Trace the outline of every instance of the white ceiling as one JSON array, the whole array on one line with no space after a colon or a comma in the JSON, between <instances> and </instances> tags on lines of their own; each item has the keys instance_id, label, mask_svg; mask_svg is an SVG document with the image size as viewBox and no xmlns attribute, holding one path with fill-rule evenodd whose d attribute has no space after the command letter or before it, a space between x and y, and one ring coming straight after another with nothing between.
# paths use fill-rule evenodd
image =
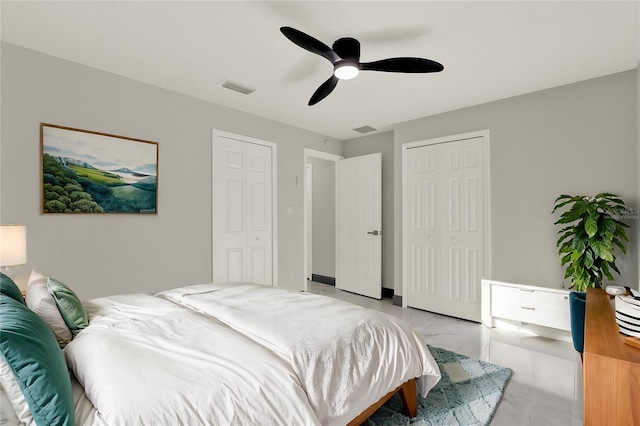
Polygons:
<instances>
[{"instance_id":1,"label":"white ceiling","mask_svg":"<svg viewBox=\"0 0 640 426\"><path fill-rule=\"evenodd\" d=\"M341 139L360 136L351 129L366 125L382 130L395 123L636 68L640 57L640 2L636 1L538 1L534 2L508 1L316 2L175 1L45 2L1 1L1 38L5 41L192 96ZM397 56L425 57L443 63L445 71L435 74L396 74L364 71L354 80L341 82L331 95L313 107L306 106L311 94L333 73L330 62L294 45L279 32L280 26L291 26L311 35L330 46L337 37L352 36L362 41L362 62ZM226 90L217 84L227 78L259 88L249 96Z\"/></svg>"}]
</instances>

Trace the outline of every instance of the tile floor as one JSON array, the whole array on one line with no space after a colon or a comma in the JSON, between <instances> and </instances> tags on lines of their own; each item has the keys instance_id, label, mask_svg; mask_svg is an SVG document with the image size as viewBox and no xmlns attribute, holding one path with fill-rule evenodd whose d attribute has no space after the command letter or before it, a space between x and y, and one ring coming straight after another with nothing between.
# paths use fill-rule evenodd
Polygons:
<instances>
[{"instance_id":1,"label":"tile floor","mask_svg":"<svg viewBox=\"0 0 640 426\"><path fill-rule=\"evenodd\" d=\"M393 305L391 299L377 300L342 291L326 284L309 282L308 291L348 301L372 309L378 310L403 319L426 338L429 344L499 365L511 368L514 373L491 425L496 426L534 425L545 426L565 426L582 425L582 377L580 357L569 343L502 329L489 329L480 324L431 313L411 308L404 308Z\"/></svg>"}]
</instances>

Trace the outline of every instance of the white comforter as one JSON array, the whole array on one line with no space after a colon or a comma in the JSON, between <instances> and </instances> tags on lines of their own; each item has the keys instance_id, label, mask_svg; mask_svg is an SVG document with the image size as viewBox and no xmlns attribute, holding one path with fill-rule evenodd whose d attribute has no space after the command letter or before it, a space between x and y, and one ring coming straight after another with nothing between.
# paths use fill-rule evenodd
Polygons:
<instances>
[{"instance_id":1,"label":"white comforter","mask_svg":"<svg viewBox=\"0 0 640 426\"><path fill-rule=\"evenodd\" d=\"M108 297L91 301L86 305L90 316L90 325L77 336L64 350L68 364L98 412L100 419L109 425L313 425L320 423L311 408L297 375L288 364L272 353L211 318L157 297L139 294Z\"/></svg>"},{"instance_id":2,"label":"white comforter","mask_svg":"<svg viewBox=\"0 0 640 426\"><path fill-rule=\"evenodd\" d=\"M416 378L421 393L425 395L440 380L440 371L422 339L405 323L391 316L337 300L306 293L298 293L252 284L206 284L175 289L159 293L157 295L216 318L233 329L276 353L291 366L300 379L312 407L322 425L344 425L386 394L411 378Z\"/></svg>"}]
</instances>

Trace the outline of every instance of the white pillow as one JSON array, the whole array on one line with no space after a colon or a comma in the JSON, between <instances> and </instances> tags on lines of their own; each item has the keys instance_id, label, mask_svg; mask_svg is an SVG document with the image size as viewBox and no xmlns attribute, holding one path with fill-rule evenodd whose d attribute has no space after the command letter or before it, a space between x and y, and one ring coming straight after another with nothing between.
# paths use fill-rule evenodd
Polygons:
<instances>
[{"instance_id":1,"label":"white pillow","mask_svg":"<svg viewBox=\"0 0 640 426\"><path fill-rule=\"evenodd\" d=\"M3 388L0 385L0 425L7 426L19 426L20 423L10 402Z\"/></svg>"},{"instance_id":2,"label":"white pillow","mask_svg":"<svg viewBox=\"0 0 640 426\"><path fill-rule=\"evenodd\" d=\"M16 415L14 410L4 390L0 386L0 425L7 426L20 426L20 422Z\"/></svg>"},{"instance_id":3,"label":"white pillow","mask_svg":"<svg viewBox=\"0 0 640 426\"><path fill-rule=\"evenodd\" d=\"M60 313L54 298L49 292L47 286L47 277L35 271L32 271L27 286L25 302L28 308L35 312L49 327L53 332L59 344L63 348L73 339L72 334Z\"/></svg>"},{"instance_id":4,"label":"white pillow","mask_svg":"<svg viewBox=\"0 0 640 426\"><path fill-rule=\"evenodd\" d=\"M12 371L3 358L0 355L0 384L2 388L2 401L0 405L0 424L5 425L29 425L34 424L32 415L29 410L28 404L16 379ZM8 398L9 404L5 403Z\"/></svg>"}]
</instances>

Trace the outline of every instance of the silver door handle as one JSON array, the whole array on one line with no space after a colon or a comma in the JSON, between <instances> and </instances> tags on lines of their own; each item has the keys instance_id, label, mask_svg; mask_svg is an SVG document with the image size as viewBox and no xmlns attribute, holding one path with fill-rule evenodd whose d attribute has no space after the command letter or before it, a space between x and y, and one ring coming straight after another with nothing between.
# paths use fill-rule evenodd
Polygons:
<instances>
[{"instance_id":1,"label":"silver door handle","mask_svg":"<svg viewBox=\"0 0 640 426\"><path fill-rule=\"evenodd\" d=\"M367 234L376 235L374 236L381 235L381 231L375 230L374 231L368 232L367 233Z\"/></svg>"}]
</instances>

